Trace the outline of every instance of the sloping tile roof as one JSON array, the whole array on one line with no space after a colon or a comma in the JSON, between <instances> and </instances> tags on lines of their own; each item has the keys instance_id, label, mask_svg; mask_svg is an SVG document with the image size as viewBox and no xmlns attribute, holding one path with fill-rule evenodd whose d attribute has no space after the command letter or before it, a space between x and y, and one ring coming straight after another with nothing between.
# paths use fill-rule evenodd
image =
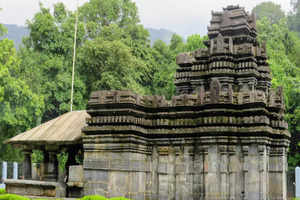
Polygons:
<instances>
[{"instance_id":1,"label":"sloping tile roof","mask_svg":"<svg viewBox=\"0 0 300 200\"><path fill-rule=\"evenodd\" d=\"M73 111L64 114L54 119L40 125L34 128L23 133L21 133L10 139L6 141L6 143L13 144L63 144L61 143L69 144L76 143L80 141L82 132L81 133L81 129L86 125L86 118L90 117L86 111Z\"/></svg>"}]
</instances>

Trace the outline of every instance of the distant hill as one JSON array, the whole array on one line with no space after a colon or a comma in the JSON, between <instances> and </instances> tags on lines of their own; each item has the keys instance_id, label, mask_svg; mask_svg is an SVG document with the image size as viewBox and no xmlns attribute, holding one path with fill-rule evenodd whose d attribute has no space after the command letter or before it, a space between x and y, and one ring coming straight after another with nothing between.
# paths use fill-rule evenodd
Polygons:
<instances>
[{"instance_id":1,"label":"distant hill","mask_svg":"<svg viewBox=\"0 0 300 200\"><path fill-rule=\"evenodd\" d=\"M7 38L14 41L16 47L20 47L19 46L22 42L22 38L29 35L29 31L26 27L22 26L20 26L13 24L5 24L3 25L7 28L7 32L9 32L4 36L0 38Z\"/></svg>"},{"instance_id":2,"label":"distant hill","mask_svg":"<svg viewBox=\"0 0 300 200\"><path fill-rule=\"evenodd\" d=\"M16 47L18 48L19 46L22 42L22 38L29 35L29 30L24 26L20 26L13 24L4 24L8 31L8 34L0 38L0 39L5 38L7 38L14 41ZM156 40L161 40L168 44L169 44L173 34L175 33L169 30L163 29L161 29L147 28L150 34L150 40L152 45Z\"/></svg>"},{"instance_id":3,"label":"distant hill","mask_svg":"<svg viewBox=\"0 0 300 200\"><path fill-rule=\"evenodd\" d=\"M174 35L175 33L169 30L165 29L161 29L147 28L147 30L148 30L150 34L150 40L152 45L156 40L161 40L168 44L170 43L173 33Z\"/></svg>"}]
</instances>

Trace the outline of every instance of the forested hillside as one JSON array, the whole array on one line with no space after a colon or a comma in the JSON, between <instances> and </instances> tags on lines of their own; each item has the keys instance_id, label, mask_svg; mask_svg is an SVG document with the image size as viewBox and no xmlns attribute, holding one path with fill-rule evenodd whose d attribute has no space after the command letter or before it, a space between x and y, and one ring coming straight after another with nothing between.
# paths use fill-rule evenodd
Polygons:
<instances>
[{"instance_id":1,"label":"forested hillside","mask_svg":"<svg viewBox=\"0 0 300 200\"><path fill-rule=\"evenodd\" d=\"M2 39L6 38L10 40L14 41L15 47L18 48L22 43L22 39L23 37L27 37L29 34L29 30L24 26L20 26L13 24L4 24L5 28L7 29L7 33L4 36L0 37L0 39ZM149 28L145 28L148 30L149 34L150 43L153 45L155 41L160 40L164 41L165 43L169 44L173 34L175 33L166 29L161 29Z\"/></svg>"},{"instance_id":2,"label":"forested hillside","mask_svg":"<svg viewBox=\"0 0 300 200\"><path fill-rule=\"evenodd\" d=\"M130 0L91 0L79 8L79 16L75 78L74 110L85 109L91 90L121 90L128 89L140 94L155 95L165 95L169 100L174 93L174 75L177 67L175 61L176 55L181 52L191 51L200 48L205 48L203 42L208 37L197 35L190 35L185 42L179 35L173 34L169 43L158 39L152 46L149 37L149 32L140 22L136 5ZM57 3L53 11L42 6L39 11L28 24L29 35L24 38L22 47L16 50L12 41L7 39L0 39L0 99L1 103L0 116L0 143L10 137L60 115L70 110L70 97L75 13L66 9L65 4ZM275 4L260 4L254 10L258 16L257 26L259 40L266 43L273 80L273 88L282 85L284 89L286 106L286 117L293 137L289 160L291 167L300 164L300 157L298 145L299 140L300 120L300 43L298 22L300 21L300 3L294 5L294 10L287 16L282 12L280 7ZM7 145L1 144L0 149L1 154L0 159L22 159L16 151ZM1 34L5 34L4 26L0 26Z\"/></svg>"},{"instance_id":3,"label":"forested hillside","mask_svg":"<svg viewBox=\"0 0 300 200\"><path fill-rule=\"evenodd\" d=\"M29 30L24 27L25 26L20 26L12 24L4 24L5 28L7 29L7 33L4 36L0 37L0 39L2 39L6 38L14 41L15 47L19 47L20 46L22 42L22 38L29 35Z\"/></svg>"}]
</instances>

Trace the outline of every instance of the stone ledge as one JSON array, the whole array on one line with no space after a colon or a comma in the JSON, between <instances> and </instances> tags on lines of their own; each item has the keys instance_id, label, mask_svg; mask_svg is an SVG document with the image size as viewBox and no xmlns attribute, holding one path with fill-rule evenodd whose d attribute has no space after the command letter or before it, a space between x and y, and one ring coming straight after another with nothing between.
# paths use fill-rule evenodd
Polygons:
<instances>
[{"instance_id":1,"label":"stone ledge","mask_svg":"<svg viewBox=\"0 0 300 200\"><path fill-rule=\"evenodd\" d=\"M41 186L56 187L60 185L56 182L41 181L31 180L19 180L11 179L7 179L3 182L7 185L7 184L12 185L28 185Z\"/></svg>"}]
</instances>

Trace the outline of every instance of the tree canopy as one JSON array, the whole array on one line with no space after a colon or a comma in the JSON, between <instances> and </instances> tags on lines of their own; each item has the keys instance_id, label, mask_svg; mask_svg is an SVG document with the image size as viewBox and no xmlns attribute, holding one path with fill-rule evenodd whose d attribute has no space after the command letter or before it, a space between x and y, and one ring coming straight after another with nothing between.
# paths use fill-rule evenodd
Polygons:
<instances>
[{"instance_id":1,"label":"tree canopy","mask_svg":"<svg viewBox=\"0 0 300 200\"><path fill-rule=\"evenodd\" d=\"M279 22L280 20L281 19L285 17L285 13L284 12L279 4L276 4L270 1L266 2L264 2L254 7L252 11L256 16L257 19L259 20L265 17L269 19L271 24L274 24Z\"/></svg>"}]
</instances>

